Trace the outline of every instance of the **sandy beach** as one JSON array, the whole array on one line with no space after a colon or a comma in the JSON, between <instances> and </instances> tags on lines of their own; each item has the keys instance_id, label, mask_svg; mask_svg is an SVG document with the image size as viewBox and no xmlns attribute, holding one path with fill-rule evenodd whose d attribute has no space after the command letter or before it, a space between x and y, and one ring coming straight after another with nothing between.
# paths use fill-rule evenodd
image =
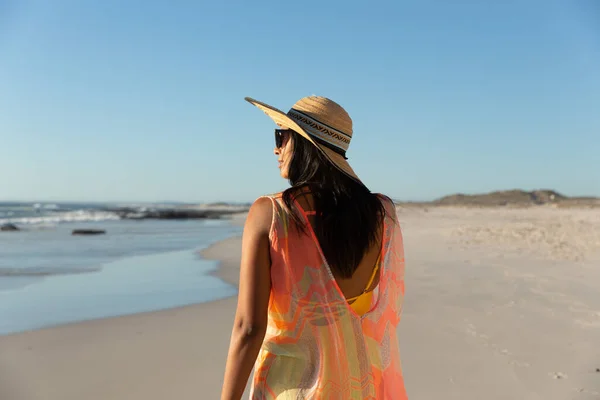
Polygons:
<instances>
[{"instance_id":1,"label":"sandy beach","mask_svg":"<svg viewBox=\"0 0 600 400\"><path fill-rule=\"evenodd\" d=\"M525 209L436 207L399 207L398 211L405 238L406 264L406 298L399 333L406 386L411 399L506 399L533 400L600 399L600 211L596 209L560 209L545 206ZM236 299L229 299L161 311L77 323L0 337L0 400L161 399L218 399ZM202 256L222 262L217 275L233 285L237 284L241 242L239 237L220 242L204 251ZM243 223L243 216L237 216L234 223Z\"/></svg>"}]
</instances>

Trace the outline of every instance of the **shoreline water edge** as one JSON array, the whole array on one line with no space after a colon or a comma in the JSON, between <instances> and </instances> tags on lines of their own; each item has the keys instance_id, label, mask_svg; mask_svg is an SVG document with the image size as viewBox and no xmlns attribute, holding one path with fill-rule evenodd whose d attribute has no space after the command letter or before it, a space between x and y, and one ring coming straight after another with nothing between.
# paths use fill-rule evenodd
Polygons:
<instances>
[{"instance_id":1,"label":"shoreline water edge","mask_svg":"<svg viewBox=\"0 0 600 400\"><path fill-rule=\"evenodd\" d=\"M239 264L241 257L241 247L242 233L216 242L198 252L203 259L217 262L217 267L210 273L225 282L233 286L237 289L239 282ZM231 219L231 225L243 227L247 213L242 213L233 215Z\"/></svg>"},{"instance_id":2,"label":"shoreline water edge","mask_svg":"<svg viewBox=\"0 0 600 400\"><path fill-rule=\"evenodd\" d=\"M67 274L37 275L25 270L22 277L18 276L0 278L0 333L0 337L64 325L76 324L82 322L156 311L213 301L237 295L235 283L219 277L220 262L204 256L204 252L221 241L240 236L236 215L227 218L226 224L237 229L216 232L215 239L201 238L204 243L199 246L138 254L134 253L111 260L94 268L87 268Z\"/></svg>"}]
</instances>

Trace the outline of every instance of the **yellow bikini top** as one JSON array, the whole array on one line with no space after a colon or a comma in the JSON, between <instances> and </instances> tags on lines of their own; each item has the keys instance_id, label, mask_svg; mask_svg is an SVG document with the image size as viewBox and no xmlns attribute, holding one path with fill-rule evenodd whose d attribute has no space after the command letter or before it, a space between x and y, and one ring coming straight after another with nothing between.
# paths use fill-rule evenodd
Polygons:
<instances>
[{"instance_id":1,"label":"yellow bikini top","mask_svg":"<svg viewBox=\"0 0 600 400\"><path fill-rule=\"evenodd\" d=\"M372 305L373 289L369 290L379 269L380 263L380 256L379 256L372 274L364 290L360 295L353 297L347 299L347 300L354 311L359 315L363 315L371 309Z\"/></svg>"}]
</instances>

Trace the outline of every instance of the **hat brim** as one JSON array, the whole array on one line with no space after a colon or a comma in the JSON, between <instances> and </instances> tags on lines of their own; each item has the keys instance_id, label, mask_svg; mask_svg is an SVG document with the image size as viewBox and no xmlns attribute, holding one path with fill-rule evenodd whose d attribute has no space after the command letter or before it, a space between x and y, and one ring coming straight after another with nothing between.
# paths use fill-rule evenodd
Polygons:
<instances>
[{"instance_id":1,"label":"hat brim","mask_svg":"<svg viewBox=\"0 0 600 400\"><path fill-rule=\"evenodd\" d=\"M260 109L276 123L280 127L291 129L298 133L314 145L342 172L358 182L362 184L362 182L352 168L346 159L340 154L320 144L313 139L311 135L306 132L302 127L280 110L272 106L246 96L245 100Z\"/></svg>"}]
</instances>

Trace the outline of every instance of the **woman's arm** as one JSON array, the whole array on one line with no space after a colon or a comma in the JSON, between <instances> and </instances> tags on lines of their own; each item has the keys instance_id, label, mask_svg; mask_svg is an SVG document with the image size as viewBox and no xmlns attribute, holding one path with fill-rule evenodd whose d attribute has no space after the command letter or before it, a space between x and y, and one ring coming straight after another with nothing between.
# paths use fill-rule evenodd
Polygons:
<instances>
[{"instance_id":1,"label":"woman's arm","mask_svg":"<svg viewBox=\"0 0 600 400\"><path fill-rule=\"evenodd\" d=\"M221 400L240 400L243 393L264 338L267 326L267 313L271 287L270 270L270 253L269 234L272 218L272 204L269 198L260 198L251 207L248 214L243 233L238 300L226 366Z\"/></svg>"}]
</instances>

